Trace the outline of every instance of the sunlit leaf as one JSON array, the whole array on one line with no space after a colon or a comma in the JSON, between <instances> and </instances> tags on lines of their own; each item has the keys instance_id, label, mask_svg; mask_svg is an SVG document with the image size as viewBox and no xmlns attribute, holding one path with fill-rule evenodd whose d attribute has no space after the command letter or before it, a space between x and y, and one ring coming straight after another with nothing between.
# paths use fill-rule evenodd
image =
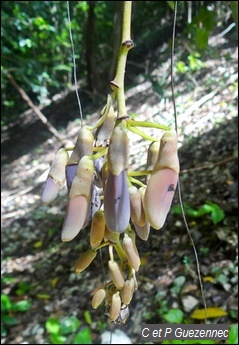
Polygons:
<instances>
[{"instance_id":1,"label":"sunlit leaf","mask_svg":"<svg viewBox=\"0 0 239 345\"><path fill-rule=\"evenodd\" d=\"M76 334L73 340L72 344L92 344L92 340L91 333L89 328L86 328L82 330Z\"/></svg>"},{"instance_id":2,"label":"sunlit leaf","mask_svg":"<svg viewBox=\"0 0 239 345\"><path fill-rule=\"evenodd\" d=\"M42 246L43 242L43 241L40 240L40 241L35 242L33 246L35 248L40 248Z\"/></svg>"},{"instance_id":3,"label":"sunlit leaf","mask_svg":"<svg viewBox=\"0 0 239 345\"><path fill-rule=\"evenodd\" d=\"M50 318L46 321L46 325L45 325L48 332L52 334L58 334L60 329L60 322L55 318Z\"/></svg>"},{"instance_id":4,"label":"sunlit leaf","mask_svg":"<svg viewBox=\"0 0 239 345\"><path fill-rule=\"evenodd\" d=\"M214 278L211 276L205 276L203 279L204 282L208 282L213 283L215 282Z\"/></svg>"},{"instance_id":5,"label":"sunlit leaf","mask_svg":"<svg viewBox=\"0 0 239 345\"><path fill-rule=\"evenodd\" d=\"M167 3L172 10L174 10L174 1L167 1Z\"/></svg>"},{"instance_id":6,"label":"sunlit leaf","mask_svg":"<svg viewBox=\"0 0 239 345\"><path fill-rule=\"evenodd\" d=\"M227 341L227 344L238 344L238 324L233 324L235 325L231 325L229 331L229 337Z\"/></svg>"},{"instance_id":7,"label":"sunlit leaf","mask_svg":"<svg viewBox=\"0 0 239 345\"><path fill-rule=\"evenodd\" d=\"M170 309L164 316L163 314L164 319L170 323L174 324L174 323L178 324L182 322L184 317L184 314L182 310L176 308L174 309Z\"/></svg>"},{"instance_id":8,"label":"sunlit leaf","mask_svg":"<svg viewBox=\"0 0 239 345\"><path fill-rule=\"evenodd\" d=\"M65 343L67 339L65 336L62 336L56 333L57 334L53 333L50 336L51 343L54 344L65 344Z\"/></svg>"},{"instance_id":9,"label":"sunlit leaf","mask_svg":"<svg viewBox=\"0 0 239 345\"><path fill-rule=\"evenodd\" d=\"M214 224L217 224L218 223L225 218L225 214L223 210L220 207L216 206L213 210L211 214L212 219Z\"/></svg>"},{"instance_id":10,"label":"sunlit leaf","mask_svg":"<svg viewBox=\"0 0 239 345\"><path fill-rule=\"evenodd\" d=\"M77 330L81 323L78 319L78 318L74 316L69 316L71 317L66 317L61 320L60 323L60 334L64 335L71 334Z\"/></svg>"},{"instance_id":11,"label":"sunlit leaf","mask_svg":"<svg viewBox=\"0 0 239 345\"><path fill-rule=\"evenodd\" d=\"M31 305L30 301L26 300L21 300L23 301L19 301L15 303L14 302L13 308L15 311L19 311L21 312L26 311L30 309Z\"/></svg>"},{"instance_id":12,"label":"sunlit leaf","mask_svg":"<svg viewBox=\"0 0 239 345\"><path fill-rule=\"evenodd\" d=\"M84 311L84 317L87 324L91 325L92 321L91 316L88 310Z\"/></svg>"},{"instance_id":13,"label":"sunlit leaf","mask_svg":"<svg viewBox=\"0 0 239 345\"><path fill-rule=\"evenodd\" d=\"M204 317L211 318L216 318L224 316L228 315L227 314L227 312L221 308L219 307L211 307L207 308L207 313L205 316L205 310L204 308L200 309L197 309L189 316L194 319L204 320L206 318Z\"/></svg>"},{"instance_id":14,"label":"sunlit leaf","mask_svg":"<svg viewBox=\"0 0 239 345\"><path fill-rule=\"evenodd\" d=\"M1 294L1 311L4 312L12 309L12 303L9 297L5 294Z\"/></svg>"}]
</instances>

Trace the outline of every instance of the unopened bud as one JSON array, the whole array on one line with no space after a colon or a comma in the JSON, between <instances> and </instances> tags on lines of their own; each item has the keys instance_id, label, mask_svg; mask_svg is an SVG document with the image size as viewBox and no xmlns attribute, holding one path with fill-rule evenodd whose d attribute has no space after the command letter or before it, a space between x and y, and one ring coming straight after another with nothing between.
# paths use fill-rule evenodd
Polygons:
<instances>
[{"instance_id":1,"label":"unopened bud","mask_svg":"<svg viewBox=\"0 0 239 345\"><path fill-rule=\"evenodd\" d=\"M75 196L82 195L86 197L89 202L89 200L91 195L92 179L94 171L94 166L93 161L87 156L83 156L85 157L82 157L78 165L75 177L74 178L70 191L69 198L74 198Z\"/></svg>"},{"instance_id":2,"label":"unopened bud","mask_svg":"<svg viewBox=\"0 0 239 345\"><path fill-rule=\"evenodd\" d=\"M143 226L145 223L146 222L145 211L144 211L142 199L144 195L144 192L145 188L141 187L139 190L138 188L134 186L130 186L129 188L130 202L130 206L131 218L133 222L139 224L137 225Z\"/></svg>"},{"instance_id":3,"label":"unopened bud","mask_svg":"<svg viewBox=\"0 0 239 345\"><path fill-rule=\"evenodd\" d=\"M62 229L62 233L61 238L63 242L68 242L75 238L83 227L87 215L88 207L88 201L85 196L80 195L73 198L69 199L68 203L65 217Z\"/></svg>"},{"instance_id":4,"label":"unopened bud","mask_svg":"<svg viewBox=\"0 0 239 345\"><path fill-rule=\"evenodd\" d=\"M178 181L178 173L171 169L165 168L155 172L151 176L147 186L146 191L144 198L144 206L147 219L152 227L158 230L163 227L168 213L170 209L175 192Z\"/></svg>"},{"instance_id":5,"label":"unopened bud","mask_svg":"<svg viewBox=\"0 0 239 345\"><path fill-rule=\"evenodd\" d=\"M131 302L134 291L134 282L131 280L126 280L124 286L121 291L121 298L123 303L127 305Z\"/></svg>"},{"instance_id":6,"label":"unopened bud","mask_svg":"<svg viewBox=\"0 0 239 345\"><path fill-rule=\"evenodd\" d=\"M90 244L93 249L97 247L102 241L104 236L105 228L105 221L104 214L102 210L98 210L94 215L91 226L90 233Z\"/></svg>"},{"instance_id":7,"label":"unopened bud","mask_svg":"<svg viewBox=\"0 0 239 345\"><path fill-rule=\"evenodd\" d=\"M63 187L65 182L65 167L67 163L68 157L68 153L65 148L61 148L57 153L53 161L49 171L47 180L41 197L41 202L44 204L48 204L52 202L56 197L60 191Z\"/></svg>"},{"instance_id":8,"label":"unopened bud","mask_svg":"<svg viewBox=\"0 0 239 345\"><path fill-rule=\"evenodd\" d=\"M71 165L78 164L82 157L86 155L91 155L92 153L93 147L94 137L92 133L88 128L84 127L82 127L79 132L79 134L73 151L67 163L67 165Z\"/></svg>"},{"instance_id":9,"label":"unopened bud","mask_svg":"<svg viewBox=\"0 0 239 345\"><path fill-rule=\"evenodd\" d=\"M140 221L142 205L141 196L141 194L138 188L132 185L128 188L129 192L130 200L130 213L132 221L134 221L137 223Z\"/></svg>"},{"instance_id":10,"label":"unopened bud","mask_svg":"<svg viewBox=\"0 0 239 345\"><path fill-rule=\"evenodd\" d=\"M178 149L177 132L173 129L172 128L171 130L165 132L162 137L160 143L160 148L157 161L156 162L153 169L153 172L155 172L162 169L171 169L175 171L177 173L179 173L179 168Z\"/></svg>"},{"instance_id":11,"label":"unopened bud","mask_svg":"<svg viewBox=\"0 0 239 345\"><path fill-rule=\"evenodd\" d=\"M114 128L110 141L108 151L108 162L109 168L114 176L118 176L121 173L128 168L128 161L129 151L128 147L129 145L129 141L125 125L123 121Z\"/></svg>"},{"instance_id":12,"label":"unopened bud","mask_svg":"<svg viewBox=\"0 0 239 345\"><path fill-rule=\"evenodd\" d=\"M129 265L136 271L138 271L140 266L140 260L139 255L137 249L132 240L126 233L124 236L123 243L123 247L125 251L128 261Z\"/></svg>"},{"instance_id":13,"label":"unopened bud","mask_svg":"<svg viewBox=\"0 0 239 345\"><path fill-rule=\"evenodd\" d=\"M100 146L104 145L105 141L107 143L111 136L115 125L116 117L113 106L111 105L109 108L109 110L107 106L103 109L102 114L102 116L105 116L105 119L102 125L101 125L96 133L96 146ZM108 113L104 113L108 111Z\"/></svg>"},{"instance_id":14,"label":"unopened bud","mask_svg":"<svg viewBox=\"0 0 239 345\"><path fill-rule=\"evenodd\" d=\"M109 268L111 277L113 282L118 290L122 289L124 285L125 281L124 280L123 274L117 262L110 260L108 263Z\"/></svg>"},{"instance_id":15,"label":"unopened bud","mask_svg":"<svg viewBox=\"0 0 239 345\"><path fill-rule=\"evenodd\" d=\"M98 307L104 300L106 296L106 292L105 289L101 288L97 290L94 295L92 299L92 306L94 309L98 308Z\"/></svg>"},{"instance_id":16,"label":"unopened bud","mask_svg":"<svg viewBox=\"0 0 239 345\"><path fill-rule=\"evenodd\" d=\"M178 181L179 167L179 161L177 153L177 135L176 131L172 129L172 130L165 132L161 139L159 155L151 176L148 182L143 203L147 219L152 227L159 230L164 225L166 218L171 206Z\"/></svg>"},{"instance_id":17,"label":"unopened bud","mask_svg":"<svg viewBox=\"0 0 239 345\"><path fill-rule=\"evenodd\" d=\"M127 175L125 170L115 177L109 169L108 171L108 176L105 189L104 198L104 206L105 218L106 224L109 230L113 232L121 233L125 231L129 223L130 217L130 201L127 180Z\"/></svg>"},{"instance_id":18,"label":"unopened bud","mask_svg":"<svg viewBox=\"0 0 239 345\"><path fill-rule=\"evenodd\" d=\"M147 220L143 226L138 225L136 222L133 222L135 229L137 234L142 240L147 241L148 238L150 233L150 224Z\"/></svg>"},{"instance_id":19,"label":"unopened bud","mask_svg":"<svg viewBox=\"0 0 239 345\"><path fill-rule=\"evenodd\" d=\"M94 170L93 161L87 156L83 156L78 165L76 174L73 181L70 191L68 204L62 231L62 241L66 242L71 240L77 235L84 225L86 220L91 195L92 185L92 178Z\"/></svg>"},{"instance_id":20,"label":"unopened bud","mask_svg":"<svg viewBox=\"0 0 239 345\"><path fill-rule=\"evenodd\" d=\"M153 170L153 169L158 158L160 146L160 141L156 141L151 143L148 149L147 155L147 159L146 168L148 170ZM146 182L148 182L149 178L150 175L147 175L146 178Z\"/></svg>"},{"instance_id":21,"label":"unopened bud","mask_svg":"<svg viewBox=\"0 0 239 345\"><path fill-rule=\"evenodd\" d=\"M113 294L111 303L110 308L109 314L110 320L114 322L119 316L121 308L121 299L119 293L120 292L115 292L117 293Z\"/></svg>"},{"instance_id":22,"label":"unopened bud","mask_svg":"<svg viewBox=\"0 0 239 345\"><path fill-rule=\"evenodd\" d=\"M87 268L95 258L97 254L97 252L92 250L93 249L89 249L79 257L74 266L74 272L77 274L79 274Z\"/></svg>"}]
</instances>

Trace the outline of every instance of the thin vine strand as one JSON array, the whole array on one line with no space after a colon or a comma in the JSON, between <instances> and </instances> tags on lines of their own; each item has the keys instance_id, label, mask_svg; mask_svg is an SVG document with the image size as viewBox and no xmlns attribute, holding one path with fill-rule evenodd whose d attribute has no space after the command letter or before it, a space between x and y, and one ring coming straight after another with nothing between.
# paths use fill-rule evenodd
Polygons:
<instances>
[{"instance_id":1,"label":"thin vine strand","mask_svg":"<svg viewBox=\"0 0 239 345\"><path fill-rule=\"evenodd\" d=\"M67 1L67 15L69 31L70 38L72 50L73 68L74 81L75 85L76 96L77 98L79 108L81 123L81 127L83 127L83 116L81 104L80 98L78 90L77 76L76 69L76 64L75 53L74 44L71 27L71 19L69 5L69 1Z\"/></svg>"},{"instance_id":2,"label":"thin vine strand","mask_svg":"<svg viewBox=\"0 0 239 345\"><path fill-rule=\"evenodd\" d=\"M187 232L194 252L196 263L198 277L201 293L202 298L205 311L205 325L207 322L207 306L204 291L201 274L198 256L197 250L188 225L183 204L181 186L180 181L180 177L179 175L178 186L178 193L180 206L182 211L182 215ZM177 1L174 1L174 9L173 30L172 38L171 55L171 79L172 99L174 111L174 115L175 129L178 134L177 114L175 98L174 85L174 76L173 72L174 62L174 58L175 36L176 27L177 13Z\"/></svg>"}]
</instances>

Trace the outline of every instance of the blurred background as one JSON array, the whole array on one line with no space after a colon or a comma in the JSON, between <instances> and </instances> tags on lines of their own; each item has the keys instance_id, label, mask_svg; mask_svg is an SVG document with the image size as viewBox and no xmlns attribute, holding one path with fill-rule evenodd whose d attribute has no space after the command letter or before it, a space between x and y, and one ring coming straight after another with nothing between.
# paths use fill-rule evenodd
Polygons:
<instances>
[{"instance_id":1,"label":"blurred background","mask_svg":"<svg viewBox=\"0 0 239 345\"><path fill-rule=\"evenodd\" d=\"M75 90L73 64L66 1L1 1L1 135L2 216L1 335L3 344L87 344L103 342L102 334L110 328L102 306L95 310L91 307L92 291L105 280L101 260L95 260L88 269L77 277L73 271L74 262L89 246L89 228L83 229L75 239L68 243L61 243L61 230L67 203L67 191L63 189L57 199L49 206L41 205L40 198L51 163L62 142L75 143L81 123ZM238 1L178 1L174 62L173 67L179 138L180 177L183 201L187 220L197 249L207 305L211 307L208 322L214 324L226 323L230 325L230 338L228 344L238 344L237 283L238 167ZM141 259L141 267L137 276L139 287L130 305L130 315L125 325L111 325L112 331L121 330L134 343L143 343L140 334L141 323L204 323L204 313L195 257L184 223L177 193L163 230L152 230L147 243L137 238L137 244ZM133 1L131 35L135 47L129 51L125 75L126 104L129 115L134 119L151 121L174 127L174 116L171 85L171 50L173 26L173 1ZM74 43L79 91L85 124L92 124L98 118L110 91L110 82L114 77L121 37L122 1L69 1L71 26ZM132 169L144 169L149 142L130 134L130 160ZM175 340L157 343L177 343Z\"/></svg>"}]
</instances>

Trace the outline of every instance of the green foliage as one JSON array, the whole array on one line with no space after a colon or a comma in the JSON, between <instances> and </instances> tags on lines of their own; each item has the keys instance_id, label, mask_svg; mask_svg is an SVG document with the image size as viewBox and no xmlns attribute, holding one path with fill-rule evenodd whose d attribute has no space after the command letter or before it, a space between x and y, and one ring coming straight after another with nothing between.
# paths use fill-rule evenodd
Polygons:
<instances>
[{"instance_id":1,"label":"green foliage","mask_svg":"<svg viewBox=\"0 0 239 345\"><path fill-rule=\"evenodd\" d=\"M50 335L50 342L53 344L70 344L68 343L77 344L92 344L91 333L90 328L80 328L81 322L78 318L74 316L65 317L60 320L52 317L47 320L45 325L46 329ZM72 341L73 342L69 342L69 337L71 337ZM72 338L73 335L73 340Z\"/></svg>"},{"instance_id":2,"label":"green foliage","mask_svg":"<svg viewBox=\"0 0 239 345\"><path fill-rule=\"evenodd\" d=\"M178 324L182 323L184 318L184 315L183 311L177 308L171 308L173 309L169 309L169 311L165 314L163 316L166 321L170 324Z\"/></svg>"},{"instance_id":3,"label":"green foliage","mask_svg":"<svg viewBox=\"0 0 239 345\"><path fill-rule=\"evenodd\" d=\"M202 68L205 67L205 63L201 60L201 54L197 52L198 53L192 53L187 56L188 64L186 62L182 61L180 61L176 62L175 67L176 65L176 72L178 72L184 74L190 72L192 72L190 73L198 71Z\"/></svg>"},{"instance_id":4,"label":"green foliage","mask_svg":"<svg viewBox=\"0 0 239 345\"><path fill-rule=\"evenodd\" d=\"M189 37L188 39L191 47L195 49L195 51L199 50L200 52L208 47L208 39L210 34L212 30L215 26L216 20L216 13L208 6L201 6L198 13L193 19L191 23L187 25L186 29L184 31L185 36Z\"/></svg>"},{"instance_id":5,"label":"green foliage","mask_svg":"<svg viewBox=\"0 0 239 345\"><path fill-rule=\"evenodd\" d=\"M203 216L209 214L211 219L214 224L218 224L220 222L225 218L225 214L221 207L214 203L210 201L207 201L206 203L201 206L198 210L196 210L192 208L187 204L186 203L182 206L184 206L185 215L186 214L190 217L194 218L198 218ZM172 207L172 212L175 214L182 214L181 206L177 205Z\"/></svg>"},{"instance_id":6,"label":"green foliage","mask_svg":"<svg viewBox=\"0 0 239 345\"><path fill-rule=\"evenodd\" d=\"M56 1L3 1L1 14L2 60L1 66L2 74L2 124L7 124L16 119L17 115L29 107L22 101L20 96L7 80L6 73L10 72L18 83L36 104L49 104L53 95L70 87L73 81L72 64L72 51L69 33L66 2ZM117 2L109 1L103 1L95 2L92 32L86 27L89 16L89 3L86 1L70 2L71 26L75 50L75 55L77 67L77 76L80 80L88 75L86 54L89 40L93 40L93 50L90 56L95 60L96 72L100 75L102 90L108 82L108 72L111 66L115 39L115 34L118 29L114 25L114 21L119 13ZM143 62L145 53L160 46L160 44L171 39L171 25L174 5L173 1L160 2L155 1L133 2L132 21L132 37L137 46L137 50L132 49L131 56L140 56ZM192 8L194 15L190 24L185 21L187 8L183 2L179 2L177 21L181 32L184 28L181 38L186 40L192 51L185 66L179 64L178 68L184 73L200 68L201 59L198 55L207 47L209 35L216 24L216 14L211 5L199 6L196 2L192 2ZM156 84L157 92L162 93L161 86Z\"/></svg>"},{"instance_id":7,"label":"green foliage","mask_svg":"<svg viewBox=\"0 0 239 345\"><path fill-rule=\"evenodd\" d=\"M2 337L7 335L7 329L18 324L18 320L15 316L16 313L21 312L25 312L30 309L31 305L30 301L28 300L23 300L16 302L12 302L12 301L9 296L5 294L1 294L1 333Z\"/></svg>"},{"instance_id":8,"label":"green foliage","mask_svg":"<svg viewBox=\"0 0 239 345\"><path fill-rule=\"evenodd\" d=\"M229 329L229 337L227 343L228 344L238 344L238 324L233 324L235 325L231 325Z\"/></svg>"}]
</instances>

